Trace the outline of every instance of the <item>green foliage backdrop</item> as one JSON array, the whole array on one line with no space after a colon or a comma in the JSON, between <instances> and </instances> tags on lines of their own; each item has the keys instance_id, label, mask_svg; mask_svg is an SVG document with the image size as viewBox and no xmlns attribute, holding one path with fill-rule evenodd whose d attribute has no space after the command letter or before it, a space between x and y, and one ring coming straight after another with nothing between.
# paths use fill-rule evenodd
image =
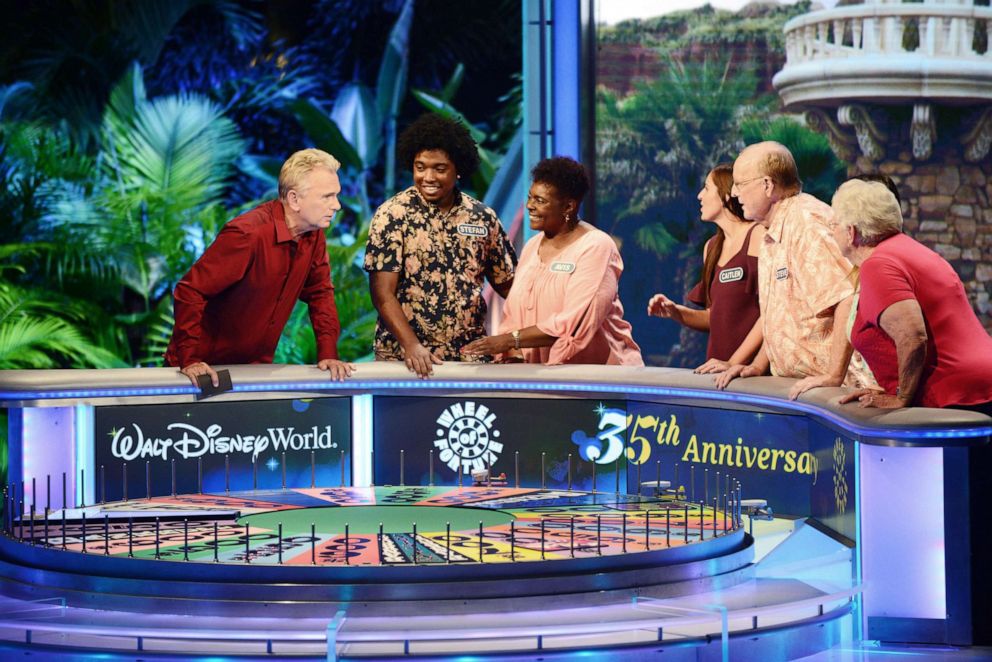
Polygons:
<instances>
[{"instance_id":1,"label":"green foliage backdrop","mask_svg":"<svg viewBox=\"0 0 992 662\"><path fill-rule=\"evenodd\" d=\"M5 37L0 49L0 368L99 367L159 365L172 329L172 288L228 220L275 194L275 179L283 159L294 150L313 145L334 153L343 164L344 207L327 238L342 332L339 349L344 359L368 356L375 318L361 264L369 219L376 205L406 182L405 168L393 160L397 129L426 109L467 121L484 152L484 168L470 184L473 195L484 195L519 127L519 1L509 0L441 10L434 0L390 0L384 3L338 0L299 4L276 1L189 0L142 2L40 0L13 6L5 15ZM277 350L277 361L314 362L315 344L304 305L296 307ZM463 101L471 110L455 109Z\"/></svg>"},{"instance_id":2,"label":"green foliage backdrop","mask_svg":"<svg viewBox=\"0 0 992 662\"><path fill-rule=\"evenodd\" d=\"M599 30L601 78L596 101L597 213L599 226L611 232L620 244L626 268L621 284L621 299L648 364L690 367L701 364L705 356L705 335L646 315L646 303L654 292L663 292L679 302L698 280L704 244L715 229L700 222L697 195L709 170L720 162L731 162L745 145L764 140L778 140L794 151L807 191L826 199L843 177L844 168L832 153L825 139L806 127L800 118L781 114L778 97L771 92L770 77L777 68L776 58L783 59L782 26L790 17L808 10L808 1L789 6L751 5L736 13L705 7L642 20L632 20Z\"/></svg>"}]
</instances>

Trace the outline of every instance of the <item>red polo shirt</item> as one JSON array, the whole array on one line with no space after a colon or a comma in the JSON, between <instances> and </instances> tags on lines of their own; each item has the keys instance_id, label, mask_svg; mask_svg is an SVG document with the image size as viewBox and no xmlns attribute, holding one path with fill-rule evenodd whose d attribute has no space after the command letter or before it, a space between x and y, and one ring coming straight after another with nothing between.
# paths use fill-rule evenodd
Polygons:
<instances>
[{"instance_id":1,"label":"red polo shirt","mask_svg":"<svg viewBox=\"0 0 992 662\"><path fill-rule=\"evenodd\" d=\"M894 342L878 323L882 314L889 306L901 301L915 298L921 308L927 332L927 352L921 381L913 405L928 407L967 406L992 402L992 340L976 316L959 277L950 264L935 252L904 234L898 234L880 242L860 267L861 293L851 337L852 345L863 355L881 386L890 394L894 394L899 383L898 358Z\"/></svg>"},{"instance_id":2,"label":"red polo shirt","mask_svg":"<svg viewBox=\"0 0 992 662\"><path fill-rule=\"evenodd\" d=\"M282 202L276 200L265 203L227 223L213 242L175 287L175 327L165 358L168 365L182 367L201 361L211 364L271 363L279 338L297 299L307 302L316 339L318 360L337 358L336 343L340 333L324 233L317 231L306 233L294 241L286 224Z\"/></svg>"}]
</instances>

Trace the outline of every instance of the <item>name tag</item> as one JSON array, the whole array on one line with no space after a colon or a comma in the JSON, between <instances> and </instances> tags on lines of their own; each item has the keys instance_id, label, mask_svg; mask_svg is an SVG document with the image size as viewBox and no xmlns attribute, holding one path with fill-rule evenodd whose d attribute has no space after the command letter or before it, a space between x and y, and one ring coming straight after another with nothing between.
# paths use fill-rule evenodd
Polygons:
<instances>
[{"instance_id":1,"label":"name tag","mask_svg":"<svg viewBox=\"0 0 992 662\"><path fill-rule=\"evenodd\" d=\"M462 235L476 237L483 237L487 236L488 232L487 228L484 226L469 224L459 224L457 227L457 232Z\"/></svg>"},{"instance_id":2,"label":"name tag","mask_svg":"<svg viewBox=\"0 0 992 662\"><path fill-rule=\"evenodd\" d=\"M775 278L780 281L788 278L788 267L782 267L777 269L775 273Z\"/></svg>"},{"instance_id":3,"label":"name tag","mask_svg":"<svg viewBox=\"0 0 992 662\"><path fill-rule=\"evenodd\" d=\"M744 276L744 271L742 267L735 267L737 268L725 269L719 273L719 283L728 283L742 280Z\"/></svg>"},{"instance_id":4,"label":"name tag","mask_svg":"<svg viewBox=\"0 0 992 662\"><path fill-rule=\"evenodd\" d=\"M569 262L555 262L551 264L550 269L551 272L564 273L570 273L574 272L576 264Z\"/></svg>"}]
</instances>

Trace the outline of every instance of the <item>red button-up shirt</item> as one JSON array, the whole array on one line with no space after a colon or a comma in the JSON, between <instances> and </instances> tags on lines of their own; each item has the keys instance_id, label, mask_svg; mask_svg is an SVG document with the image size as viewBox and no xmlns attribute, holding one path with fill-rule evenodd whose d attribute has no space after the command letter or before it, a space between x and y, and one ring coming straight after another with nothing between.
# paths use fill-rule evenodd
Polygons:
<instances>
[{"instance_id":1,"label":"red button-up shirt","mask_svg":"<svg viewBox=\"0 0 992 662\"><path fill-rule=\"evenodd\" d=\"M175 287L175 324L171 341L165 356L168 365L182 367L201 361L212 364L271 363L281 334L297 299L307 302L316 339L318 360L337 358L336 343L340 333L324 233L316 231L303 234L294 241L286 223L282 203L277 200L265 203L227 223L214 241Z\"/></svg>"}]
</instances>

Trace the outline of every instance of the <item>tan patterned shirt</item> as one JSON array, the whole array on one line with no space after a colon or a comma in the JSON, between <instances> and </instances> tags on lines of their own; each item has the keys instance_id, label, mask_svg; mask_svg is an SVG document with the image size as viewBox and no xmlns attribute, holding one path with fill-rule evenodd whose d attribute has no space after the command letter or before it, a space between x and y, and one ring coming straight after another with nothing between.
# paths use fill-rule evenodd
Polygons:
<instances>
[{"instance_id":1,"label":"tan patterned shirt","mask_svg":"<svg viewBox=\"0 0 992 662\"><path fill-rule=\"evenodd\" d=\"M854 287L848 278L853 266L841 253L832 236L833 213L830 207L809 194L801 193L779 202L773 212L759 255L759 302L762 317L765 347L773 375L796 378L826 374L829 370L835 306L853 293ZM844 385L861 385L866 381L863 374L852 362Z\"/></svg>"},{"instance_id":2,"label":"tan patterned shirt","mask_svg":"<svg viewBox=\"0 0 992 662\"><path fill-rule=\"evenodd\" d=\"M381 204L371 222L364 264L365 271L384 271L400 273L396 296L416 336L424 346L445 360L462 360L459 351L465 344L485 335L484 326L486 306L481 293L485 278L497 285L513 279L516 256L496 214L482 203L463 193L456 192L455 203L447 213L442 213L438 207L425 201L413 186ZM376 330L374 349L377 360L399 360L403 358L402 349L380 318Z\"/></svg>"}]
</instances>

